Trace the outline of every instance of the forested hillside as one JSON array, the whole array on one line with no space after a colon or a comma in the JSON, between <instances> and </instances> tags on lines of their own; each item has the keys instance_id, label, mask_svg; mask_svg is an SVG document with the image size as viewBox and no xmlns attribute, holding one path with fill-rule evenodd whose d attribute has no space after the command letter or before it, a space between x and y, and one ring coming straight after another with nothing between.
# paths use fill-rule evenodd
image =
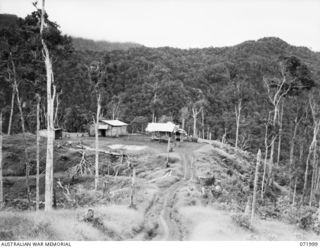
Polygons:
<instances>
[{"instance_id":1,"label":"forested hillside","mask_svg":"<svg viewBox=\"0 0 320 248\"><path fill-rule=\"evenodd\" d=\"M102 117L107 118L115 118L130 123L129 131L136 132L143 130L147 122L171 120L183 126L191 135L208 139L217 139L255 153L260 148L267 159L276 164L276 177L282 177L281 185L289 185L293 190L295 181L298 190L306 194L312 189L319 186L317 156L313 157L312 152L316 155L318 134L316 131L320 124L319 113L320 107L318 90L320 75L320 54L303 47L295 47L276 37L263 38L256 41L247 41L233 47L192 49L185 50L167 47L159 48L151 48L140 46L128 49L132 44L118 45L119 50L111 50L107 43L100 43L63 36L54 22L45 36L52 52L54 77L57 88L56 113L55 124L70 132L82 132L86 131L96 111L96 86L102 94ZM21 112L23 115L27 132L34 132L36 120L36 93L41 95L41 127L46 128L46 95L45 72L39 43L37 14L34 13L24 19L18 19L15 29L2 24L0 29L1 49L0 93L4 132L8 132L10 120L12 118L11 133L21 133ZM22 108L11 99L18 97ZM18 90L18 94L13 83L16 79ZM269 156L266 150L273 153Z\"/></svg>"}]
</instances>

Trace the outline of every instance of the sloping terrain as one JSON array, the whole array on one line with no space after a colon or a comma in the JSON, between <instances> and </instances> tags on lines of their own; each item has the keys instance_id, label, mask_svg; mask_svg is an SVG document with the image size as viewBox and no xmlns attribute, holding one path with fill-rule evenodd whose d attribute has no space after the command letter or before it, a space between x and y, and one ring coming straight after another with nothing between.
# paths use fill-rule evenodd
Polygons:
<instances>
[{"instance_id":1,"label":"sloping terrain","mask_svg":"<svg viewBox=\"0 0 320 248\"><path fill-rule=\"evenodd\" d=\"M117 144L114 148L124 147L136 149L126 151L136 169L136 178L132 188L132 170L124 169L115 175L114 164L105 161L101 164L109 164L110 168L109 173L102 175L97 193L93 189L94 177L77 175L73 181L66 174L66 170L63 169L55 173L57 210L51 213L22 211L26 204L24 177L18 176L4 177L12 185L5 188L5 196L8 208L0 213L0 240L147 240L316 240L320 237L310 231L301 230L297 225L290 224L283 218L273 218L263 213L262 203L258 204L257 216L252 226L245 226L246 222L243 218L248 198L252 192L252 177L254 165L254 156L249 153L237 150L230 146L216 141L205 143L177 143L172 153L166 153L166 144L150 142L147 137L136 137L113 139L100 139L101 147L105 148ZM75 140L63 141L58 145L56 157L67 156L64 160L69 162L68 167L76 163L71 156ZM90 147L94 147L94 139L84 137L81 144ZM31 189L34 197L34 185ZM20 199L20 204L13 203ZM91 210L92 216L87 217ZM21 207L22 199L25 205ZM62 145L69 143L69 147Z\"/></svg>"}]
</instances>

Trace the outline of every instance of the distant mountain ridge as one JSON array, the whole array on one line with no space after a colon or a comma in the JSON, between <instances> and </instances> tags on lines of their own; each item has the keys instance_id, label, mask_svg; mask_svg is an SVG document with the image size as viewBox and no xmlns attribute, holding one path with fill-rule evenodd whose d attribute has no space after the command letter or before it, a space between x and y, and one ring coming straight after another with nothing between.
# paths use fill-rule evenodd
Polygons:
<instances>
[{"instance_id":1,"label":"distant mountain ridge","mask_svg":"<svg viewBox=\"0 0 320 248\"><path fill-rule=\"evenodd\" d=\"M137 43L131 42L117 42L101 41L97 41L90 39L81 38L77 37L72 37L73 43L74 48L77 50L85 51L85 50L101 52L102 51L122 50L126 50L132 48L142 47L142 45Z\"/></svg>"}]
</instances>

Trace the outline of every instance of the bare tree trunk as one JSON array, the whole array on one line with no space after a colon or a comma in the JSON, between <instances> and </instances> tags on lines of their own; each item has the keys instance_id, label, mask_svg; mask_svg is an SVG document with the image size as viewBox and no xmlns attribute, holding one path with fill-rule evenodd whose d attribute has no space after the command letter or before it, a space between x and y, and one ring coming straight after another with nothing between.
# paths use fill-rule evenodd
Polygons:
<instances>
[{"instance_id":1,"label":"bare tree trunk","mask_svg":"<svg viewBox=\"0 0 320 248\"><path fill-rule=\"evenodd\" d=\"M313 139L309 147L309 150L306 162L306 166L304 178L304 184L302 198L302 202L303 204L304 200L307 188L308 180L309 165L310 163L311 154L316 152L317 142L317 137L319 130L320 124L320 120L316 122L315 122L314 126ZM312 185L311 186L312 188Z\"/></svg>"},{"instance_id":2,"label":"bare tree trunk","mask_svg":"<svg viewBox=\"0 0 320 248\"><path fill-rule=\"evenodd\" d=\"M308 180L309 164L310 157L311 151L310 153L310 149L309 147L309 151L306 162L306 166L304 176L304 183L302 197L302 205L304 202L304 200L306 192Z\"/></svg>"},{"instance_id":3,"label":"bare tree trunk","mask_svg":"<svg viewBox=\"0 0 320 248\"><path fill-rule=\"evenodd\" d=\"M277 160L277 164L279 167L280 160L281 148L282 136L283 128L282 130L283 122L282 124L283 120L283 110L284 102L283 104L282 102L281 107L279 118L279 136L278 145Z\"/></svg>"},{"instance_id":4,"label":"bare tree trunk","mask_svg":"<svg viewBox=\"0 0 320 248\"><path fill-rule=\"evenodd\" d=\"M96 122L95 129L95 190L99 189L98 188L99 172L99 136L98 132L99 126L99 119L101 108L101 95L102 94L98 93L97 104Z\"/></svg>"},{"instance_id":5,"label":"bare tree trunk","mask_svg":"<svg viewBox=\"0 0 320 248\"><path fill-rule=\"evenodd\" d=\"M62 93L62 91L57 94L56 95L56 99L55 97L56 103L56 105L54 117L54 124L57 128L58 126L58 112L60 103L59 98L59 97Z\"/></svg>"},{"instance_id":6,"label":"bare tree trunk","mask_svg":"<svg viewBox=\"0 0 320 248\"><path fill-rule=\"evenodd\" d=\"M221 142L224 143L226 143L227 139L226 141L227 133L227 128L225 128L225 131L222 137L222 138Z\"/></svg>"},{"instance_id":7,"label":"bare tree trunk","mask_svg":"<svg viewBox=\"0 0 320 248\"><path fill-rule=\"evenodd\" d=\"M318 151L317 141L313 150L313 168L311 184L310 191L309 205L311 208L313 197L315 186L316 178L316 174L318 162L317 149Z\"/></svg>"},{"instance_id":8,"label":"bare tree trunk","mask_svg":"<svg viewBox=\"0 0 320 248\"><path fill-rule=\"evenodd\" d=\"M196 126L197 116L193 110L193 137L197 137L197 127Z\"/></svg>"},{"instance_id":9,"label":"bare tree trunk","mask_svg":"<svg viewBox=\"0 0 320 248\"><path fill-rule=\"evenodd\" d=\"M293 193L292 206L295 206L296 190L297 184L297 176L295 179L294 192Z\"/></svg>"},{"instance_id":10,"label":"bare tree trunk","mask_svg":"<svg viewBox=\"0 0 320 248\"><path fill-rule=\"evenodd\" d=\"M54 79L53 75L52 64L49 51L47 46L43 38L43 30L45 23L45 18L44 20L45 12L45 0L42 0L41 19L40 33L41 37L41 41L43 48L43 52L46 70L47 92L47 140L46 163L45 186L45 211L51 211L53 206L53 182L54 178L53 173L54 139L55 139L54 126L54 101L56 93L56 89L54 83Z\"/></svg>"},{"instance_id":11,"label":"bare tree trunk","mask_svg":"<svg viewBox=\"0 0 320 248\"><path fill-rule=\"evenodd\" d=\"M273 137L273 138L271 142L270 156L269 160L269 164L268 179L268 183L269 181L268 185L271 185L272 184L273 172L273 161L274 155L275 141L276 137Z\"/></svg>"},{"instance_id":12,"label":"bare tree trunk","mask_svg":"<svg viewBox=\"0 0 320 248\"><path fill-rule=\"evenodd\" d=\"M205 139L205 133L204 118L204 111L202 108L201 112L202 122L202 138Z\"/></svg>"},{"instance_id":13,"label":"bare tree trunk","mask_svg":"<svg viewBox=\"0 0 320 248\"><path fill-rule=\"evenodd\" d=\"M3 140L2 123L2 113L0 110L0 209L2 208L4 204L3 191L3 176L2 159L3 155L2 154L2 146Z\"/></svg>"},{"instance_id":14,"label":"bare tree trunk","mask_svg":"<svg viewBox=\"0 0 320 248\"><path fill-rule=\"evenodd\" d=\"M27 146L28 148L25 132L25 122L23 113L21 100L20 98L18 85L17 80L17 76L15 66L15 64L12 57L12 54L10 53L11 62L13 77L13 86L16 92L17 97L18 107L20 115L22 132L23 136L24 144L25 162L26 166L26 191L29 207L31 202L30 197L29 177L30 167L29 158L27 150Z\"/></svg>"},{"instance_id":15,"label":"bare tree trunk","mask_svg":"<svg viewBox=\"0 0 320 248\"><path fill-rule=\"evenodd\" d=\"M291 195L292 189L291 191L292 185L292 178L293 170L294 156L294 152L296 136L297 131L299 123L299 122L296 117L292 138L290 144L289 161L289 173L290 181L289 186L290 192L289 196L291 197Z\"/></svg>"},{"instance_id":16,"label":"bare tree trunk","mask_svg":"<svg viewBox=\"0 0 320 248\"><path fill-rule=\"evenodd\" d=\"M260 165L261 155L261 150L259 149L257 154L257 158L255 174L254 182L253 197L252 203L251 220L250 219L251 224L253 223L255 212L256 202L256 198L258 182L259 169Z\"/></svg>"},{"instance_id":17,"label":"bare tree trunk","mask_svg":"<svg viewBox=\"0 0 320 248\"><path fill-rule=\"evenodd\" d=\"M235 148L238 148L239 132L240 120L241 114L242 104L242 100L240 99L237 106L235 106L236 123L236 133Z\"/></svg>"},{"instance_id":18,"label":"bare tree trunk","mask_svg":"<svg viewBox=\"0 0 320 248\"><path fill-rule=\"evenodd\" d=\"M278 119L279 113L279 104L281 104L282 99L286 96L290 89L290 87L289 87L285 90L284 91L283 87L287 81L286 79L285 72L285 68L281 65L281 70L282 78L278 83L276 92L274 94L272 93L271 92L270 82L265 78L263 78L265 84L267 88L268 94L270 101L273 105L274 106L273 127L276 127L276 123ZM269 161L270 163L268 179L269 180L269 184L271 184L273 180L273 168L274 158L275 140L277 136L275 134L272 138ZM283 102L282 105L284 104Z\"/></svg>"},{"instance_id":19,"label":"bare tree trunk","mask_svg":"<svg viewBox=\"0 0 320 248\"><path fill-rule=\"evenodd\" d=\"M264 197L264 187L266 174L267 166L268 149L269 148L268 143L268 124L266 124L265 139L265 149L264 166L263 173L261 193L261 199L265 198Z\"/></svg>"},{"instance_id":20,"label":"bare tree trunk","mask_svg":"<svg viewBox=\"0 0 320 248\"><path fill-rule=\"evenodd\" d=\"M39 210L39 195L40 189L39 185L40 177L39 179L40 163L40 135L39 130L40 132L40 97L37 93L37 112L36 117L37 121L36 138L36 210Z\"/></svg>"},{"instance_id":21,"label":"bare tree trunk","mask_svg":"<svg viewBox=\"0 0 320 248\"><path fill-rule=\"evenodd\" d=\"M10 135L11 133L12 122L13 116L14 107L15 93L15 88L13 85L12 90L12 95L11 102L10 115L9 119L8 130L7 134Z\"/></svg>"}]
</instances>

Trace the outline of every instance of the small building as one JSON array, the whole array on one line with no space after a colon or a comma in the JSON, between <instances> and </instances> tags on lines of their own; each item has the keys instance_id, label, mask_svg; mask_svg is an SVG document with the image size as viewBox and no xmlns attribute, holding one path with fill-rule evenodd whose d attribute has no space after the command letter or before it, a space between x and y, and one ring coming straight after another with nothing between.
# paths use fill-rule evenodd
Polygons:
<instances>
[{"instance_id":1,"label":"small building","mask_svg":"<svg viewBox=\"0 0 320 248\"><path fill-rule=\"evenodd\" d=\"M106 137L116 137L124 135L127 135L127 128L128 124L118 120L100 120L98 130L99 136ZM94 136L95 134L95 124L91 124L89 130L89 136Z\"/></svg>"},{"instance_id":2,"label":"small building","mask_svg":"<svg viewBox=\"0 0 320 248\"><path fill-rule=\"evenodd\" d=\"M55 139L62 139L62 129L60 128L55 128L54 131L55 135ZM39 130L39 133L40 137L47 137L47 129L46 129Z\"/></svg>"},{"instance_id":3,"label":"small building","mask_svg":"<svg viewBox=\"0 0 320 248\"><path fill-rule=\"evenodd\" d=\"M170 138L175 138L173 139L181 141L183 140L182 136L187 133L184 130L179 128L179 126L171 122L166 122L168 123L148 123L146 130L147 133L151 133L151 139L153 140L157 140L162 141L160 140L166 141Z\"/></svg>"}]
</instances>

